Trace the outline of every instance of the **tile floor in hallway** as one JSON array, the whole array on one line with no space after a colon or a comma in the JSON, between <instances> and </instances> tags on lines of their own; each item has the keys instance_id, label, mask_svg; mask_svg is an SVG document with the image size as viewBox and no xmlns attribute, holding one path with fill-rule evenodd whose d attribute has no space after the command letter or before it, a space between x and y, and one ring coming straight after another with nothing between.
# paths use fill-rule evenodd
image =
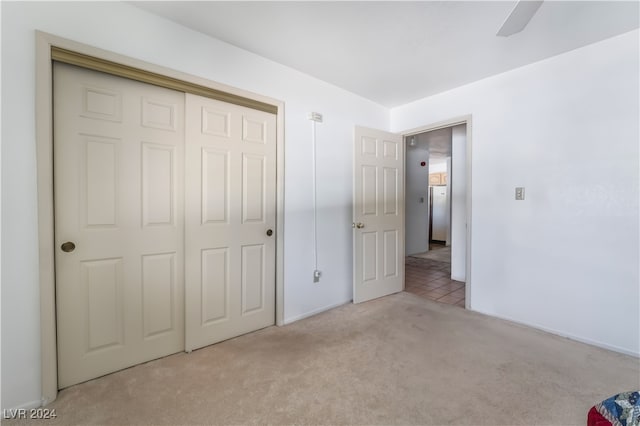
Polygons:
<instances>
[{"instance_id":1,"label":"tile floor in hallway","mask_svg":"<svg viewBox=\"0 0 640 426\"><path fill-rule=\"evenodd\" d=\"M416 257L405 257L405 291L442 303L465 307L465 283L449 279L451 267L450 263Z\"/></svg>"}]
</instances>

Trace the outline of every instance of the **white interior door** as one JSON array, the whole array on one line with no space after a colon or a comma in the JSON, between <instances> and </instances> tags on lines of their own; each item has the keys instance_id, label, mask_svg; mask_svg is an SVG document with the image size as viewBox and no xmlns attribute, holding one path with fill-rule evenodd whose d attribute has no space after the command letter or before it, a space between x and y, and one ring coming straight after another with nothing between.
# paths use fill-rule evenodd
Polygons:
<instances>
[{"instance_id":1,"label":"white interior door","mask_svg":"<svg viewBox=\"0 0 640 426\"><path fill-rule=\"evenodd\" d=\"M193 95L186 94L187 121L186 126L187 151L186 157L186 349L191 350L275 324L276 140L276 115Z\"/></svg>"},{"instance_id":2,"label":"white interior door","mask_svg":"<svg viewBox=\"0 0 640 426\"><path fill-rule=\"evenodd\" d=\"M143 362L183 350L184 346L184 220L183 215L184 97L182 93L56 62L54 66L54 157L56 296L59 388L65 387Z\"/></svg>"},{"instance_id":3,"label":"white interior door","mask_svg":"<svg viewBox=\"0 0 640 426\"><path fill-rule=\"evenodd\" d=\"M403 210L404 202L402 198L404 181L404 146L400 135L356 126L354 142L354 190L353 194L354 230L354 269L353 302L358 303L404 290L404 259Z\"/></svg>"}]
</instances>

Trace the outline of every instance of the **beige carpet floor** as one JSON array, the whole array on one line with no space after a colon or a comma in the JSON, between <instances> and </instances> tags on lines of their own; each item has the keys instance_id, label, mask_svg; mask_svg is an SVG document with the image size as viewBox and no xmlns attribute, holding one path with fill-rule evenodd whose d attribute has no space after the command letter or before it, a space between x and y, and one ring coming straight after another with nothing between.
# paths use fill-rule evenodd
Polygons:
<instances>
[{"instance_id":1,"label":"beige carpet floor","mask_svg":"<svg viewBox=\"0 0 640 426\"><path fill-rule=\"evenodd\" d=\"M639 388L639 359L615 353L451 306L437 303L406 293L398 294L358 305L346 305L284 327L272 327L187 354L182 353L154 361L63 390L49 408L55 408L58 418L50 421L32 421L37 425L148 424L254 424L457 425L552 425L585 424L587 411L595 403L618 392ZM29 422L11 420L2 424L25 424Z\"/></svg>"}]
</instances>

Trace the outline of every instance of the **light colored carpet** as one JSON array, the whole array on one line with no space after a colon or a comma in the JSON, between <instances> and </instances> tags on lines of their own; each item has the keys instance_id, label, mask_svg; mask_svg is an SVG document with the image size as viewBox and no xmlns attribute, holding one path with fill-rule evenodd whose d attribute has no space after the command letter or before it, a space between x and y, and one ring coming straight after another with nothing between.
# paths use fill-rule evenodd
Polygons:
<instances>
[{"instance_id":1,"label":"light colored carpet","mask_svg":"<svg viewBox=\"0 0 640 426\"><path fill-rule=\"evenodd\" d=\"M324 424L390 425L395 424L552 425L585 424L587 411L595 403L618 392L639 388L639 359L600 349L455 307L436 303L407 293L400 293L358 305L346 305L284 327L272 327L187 354L182 353L151 362L63 390L49 408L56 408L58 416L55 420L32 422L39 425L142 424ZM28 422L5 421L4 424L24 424Z\"/></svg>"},{"instance_id":2,"label":"light colored carpet","mask_svg":"<svg viewBox=\"0 0 640 426\"><path fill-rule=\"evenodd\" d=\"M426 259L429 259L440 262L451 263L451 246L435 246L435 247L424 253L415 254L410 256Z\"/></svg>"}]
</instances>

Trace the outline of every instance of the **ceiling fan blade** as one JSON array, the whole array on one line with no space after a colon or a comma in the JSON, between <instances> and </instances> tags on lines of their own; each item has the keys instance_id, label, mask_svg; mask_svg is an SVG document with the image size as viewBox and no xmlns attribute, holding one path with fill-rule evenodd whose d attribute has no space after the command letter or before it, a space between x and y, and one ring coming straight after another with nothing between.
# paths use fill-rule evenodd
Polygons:
<instances>
[{"instance_id":1,"label":"ceiling fan blade","mask_svg":"<svg viewBox=\"0 0 640 426\"><path fill-rule=\"evenodd\" d=\"M502 25L496 35L506 37L522 31L533 17L543 2L542 0L519 0Z\"/></svg>"}]
</instances>

